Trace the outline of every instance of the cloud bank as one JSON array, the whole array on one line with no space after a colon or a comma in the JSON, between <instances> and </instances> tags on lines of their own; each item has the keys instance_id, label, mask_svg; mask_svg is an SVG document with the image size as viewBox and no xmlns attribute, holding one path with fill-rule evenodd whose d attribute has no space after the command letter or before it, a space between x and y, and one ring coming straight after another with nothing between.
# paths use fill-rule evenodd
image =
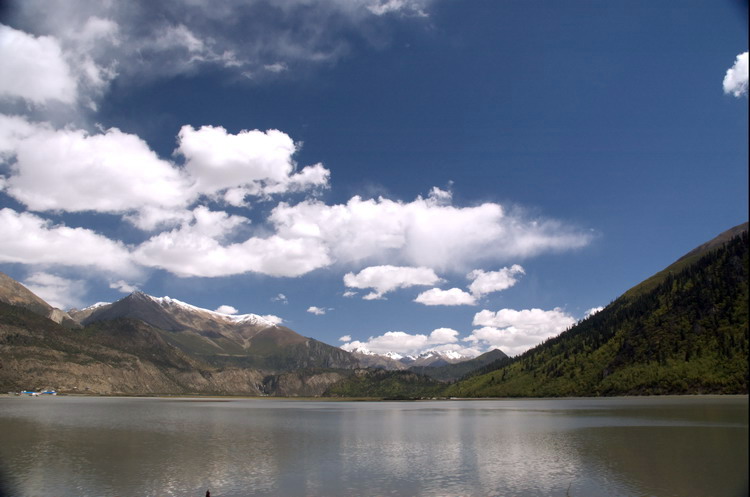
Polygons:
<instances>
[{"instance_id":1,"label":"cloud bank","mask_svg":"<svg viewBox=\"0 0 750 497\"><path fill-rule=\"evenodd\" d=\"M441 281L432 269L424 267L400 267L388 265L368 267L356 274L347 272L344 277L344 283L348 288L369 289L375 290L362 297L366 300L381 299L387 293L400 288L415 286L433 285Z\"/></svg>"},{"instance_id":2,"label":"cloud bank","mask_svg":"<svg viewBox=\"0 0 750 497\"><path fill-rule=\"evenodd\" d=\"M459 332L450 328L439 328L432 331L429 335L423 334L412 334L401 331L393 331L387 332L382 335L370 337L367 341L349 341L340 347L348 351L361 351L379 354L394 353L402 356L417 355L428 350L436 350L445 352L450 351L458 352L465 356L474 357L480 353L478 349L461 345L458 338Z\"/></svg>"},{"instance_id":3,"label":"cloud bank","mask_svg":"<svg viewBox=\"0 0 750 497\"><path fill-rule=\"evenodd\" d=\"M487 346L500 349L510 356L515 356L544 341L561 333L576 323L576 319L559 308L548 310L534 308L525 310L503 309L495 312L487 310L483 310L474 315L473 324L482 327L473 331L471 335L463 339L478 346Z\"/></svg>"}]
</instances>

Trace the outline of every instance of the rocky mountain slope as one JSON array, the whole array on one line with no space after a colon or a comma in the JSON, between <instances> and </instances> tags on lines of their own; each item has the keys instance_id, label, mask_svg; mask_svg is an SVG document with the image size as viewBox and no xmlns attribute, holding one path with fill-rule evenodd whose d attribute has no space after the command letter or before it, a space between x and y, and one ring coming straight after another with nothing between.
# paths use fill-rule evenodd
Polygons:
<instances>
[{"instance_id":1,"label":"rocky mountain slope","mask_svg":"<svg viewBox=\"0 0 750 497\"><path fill-rule=\"evenodd\" d=\"M661 394L748 393L748 232L745 224L731 230L690 252L670 266L627 292L600 312L584 320L569 330L510 361L502 361L486 366L484 372L448 387L447 394L457 396L571 396Z\"/></svg>"},{"instance_id":2,"label":"rocky mountain slope","mask_svg":"<svg viewBox=\"0 0 750 497\"><path fill-rule=\"evenodd\" d=\"M138 292L111 304L99 304L83 310L74 310L62 320L55 321L52 307L19 283L3 274L0 280L0 391L49 388L65 392L109 394L151 394L320 395L331 385L352 374L359 363L346 351L303 336L264 317L255 315L230 316L199 308L167 297L157 298Z\"/></svg>"},{"instance_id":3,"label":"rocky mountain slope","mask_svg":"<svg viewBox=\"0 0 750 497\"><path fill-rule=\"evenodd\" d=\"M25 389L53 389L67 393L119 394L211 394L234 395L320 395L331 385L346 377L353 370L305 370L295 373L274 374L259 369L235 367L217 367L191 356L168 342L164 337L165 332L138 320L126 318L95 322L82 328L66 328L25 308L0 303L0 391L17 391Z\"/></svg>"},{"instance_id":4,"label":"rocky mountain slope","mask_svg":"<svg viewBox=\"0 0 750 497\"><path fill-rule=\"evenodd\" d=\"M231 367L254 368L274 373L313 368L333 368L346 369L360 366L357 360L345 351L299 334L267 318L253 314L229 315L207 310L167 297L153 297L141 292L136 292L112 304L98 304L95 308L72 312L72 318L80 320L81 326L124 318L135 319L152 326L166 342L181 350L190 356L217 367Z\"/></svg>"}]
</instances>

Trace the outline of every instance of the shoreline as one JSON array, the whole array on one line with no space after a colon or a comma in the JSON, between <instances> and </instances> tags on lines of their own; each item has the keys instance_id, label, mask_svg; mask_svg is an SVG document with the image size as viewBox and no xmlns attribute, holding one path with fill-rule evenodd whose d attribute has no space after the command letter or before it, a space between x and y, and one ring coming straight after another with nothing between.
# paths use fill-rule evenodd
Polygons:
<instances>
[{"instance_id":1,"label":"shoreline","mask_svg":"<svg viewBox=\"0 0 750 497\"><path fill-rule=\"evenodd\" d=\"M648 395L598 396L546 397L452 397L409 399L386 398L376 397L308 397L260 396L200 394L101 394L59 393L53 396L46 395L42 397L109 398L130 398L168 400L180 400L198 402L228 402L234 400L267 400L313 402L412 402L465 401L507 401L530 400L571 400L636 399L656 399L719 398L750 398L750 394L682 394ZM12 393L1 393L0 398L30 397L31 396Z\"/></svg>"}]
</instances>

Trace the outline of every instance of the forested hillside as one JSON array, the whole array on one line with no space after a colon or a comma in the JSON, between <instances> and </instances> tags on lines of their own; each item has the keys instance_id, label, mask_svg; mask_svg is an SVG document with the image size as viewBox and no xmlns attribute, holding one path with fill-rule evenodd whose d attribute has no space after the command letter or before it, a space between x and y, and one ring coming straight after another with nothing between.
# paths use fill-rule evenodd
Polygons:
<instances>
[{"instance_id":1,"label":"forested hillside","mask_svg":"<svg viewBox=\"0 0 750 497\"><path fill-rule=\"evenodd\" d=\"M497 363L498 369L468 378L451 386L447 393L454 396L561 396L726 393L748 393L748 235L746 230L725 244L710 250L691 264L680 264L681 271L662 271L656 279L648 279L648 288L628 292L601 311L507 364Z\"/></svg>"}]
</instances>

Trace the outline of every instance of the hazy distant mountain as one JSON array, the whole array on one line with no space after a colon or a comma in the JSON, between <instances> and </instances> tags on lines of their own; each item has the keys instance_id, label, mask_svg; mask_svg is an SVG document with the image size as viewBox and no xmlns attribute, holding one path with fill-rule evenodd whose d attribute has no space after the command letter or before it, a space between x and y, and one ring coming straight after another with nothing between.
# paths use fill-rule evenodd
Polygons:
<instances>
[{"instance_id":1,"label":"hazy distant mountain","mask_svg":"<svg viewBox=\"0 0 750 497\"><path fill-rule=\"evenodd\" d=\"M53 307L18 282L0 271L0 301L13 305L23 307L64 326L77 326L77 323L65 312L59 309Z\"/></svg>"},{"instance_id":2,"label":"hazy distant mountain","mask_svg":"<svg viewBox=\"0 0 750 497\"><path fill-rule=\"evenodd\" d=\"M454 351L441 351L429 350L415 356L407 356L402 358L401 362L406 365L411 369L417 367L429 367L431 368L460 363L472 359L472 356L466 356Z\"/></svg>"},{"instance_id":3,"label":"hazy distant mountain","mask_svg":"<svg viewBox=\"0 0 750 497\"><path fill-rule=\"evenodd\" d=\"M359 362L361 367L366 368L370 368L390 370L403 370L407 369L407 366L390 355L373 353L365 349L356 349L350 352Z\"/></svg>"},{"instance_id":4,"label":"hazy distant mountain","mask_svg":"<svg viewBox=\"0 0 750 497\"><path fill-rule=\"evenodd\" d=\"M746 223L726 232L693 250L665 269L630 290L602 310L559 335L515 358L489 364L474 376L451 386L446 393L456 396L573 396L644 394L748 393L748 232Z\"/></svg>"},{"instance_id":5,"label":"hazy distant mountain","mask_svg":"<svg viewBox=\"0 0 750 497\"><path fill-rule=\"evenodd\" d=\"M353 368L359 365L356 359L349 353L340 349L301 335L269 319L255 314L229 315L204 309L167 297L153 297L141 292L135 292L112 304L98 304L92 309L86 309L71 313L84 325L121 318L137 319L159 330L166 341L190 355L215 366L230 367L250 367L272 372L289 371L308 368Z\"/></svg>"},{"instance_id":6,"label":"hazy distant mountain","mask_svg":"<svg viewBox=\"0 0 750 497\"><path fill-rule=\"evenodd\" d=\"M400 370L416 368L431 368L460 363L471 360L472 356L466 356L454 351L439 351L431 350L423 352L417 355L404 355L393 352L389 352L382 354L374 353L364 348L359 348L352 351L353 356L358 359L362 367L367 367L391 370Z\"/></svg>"},{"instance_id":7,"label":"hazy distant mountain","mask_svg":"<svg viewBox=\"0 0 750 497\"><path fill-rule=\"evenodd\" d=\"M428 376L435 379L443 381L454 381L476 370L496 361L509 360L508 356L499 349L494 349L474 358L452 363L435 366L431 364L428 366L413 366L408 369L411 371Z\"/></svg>"}]
</instances>

